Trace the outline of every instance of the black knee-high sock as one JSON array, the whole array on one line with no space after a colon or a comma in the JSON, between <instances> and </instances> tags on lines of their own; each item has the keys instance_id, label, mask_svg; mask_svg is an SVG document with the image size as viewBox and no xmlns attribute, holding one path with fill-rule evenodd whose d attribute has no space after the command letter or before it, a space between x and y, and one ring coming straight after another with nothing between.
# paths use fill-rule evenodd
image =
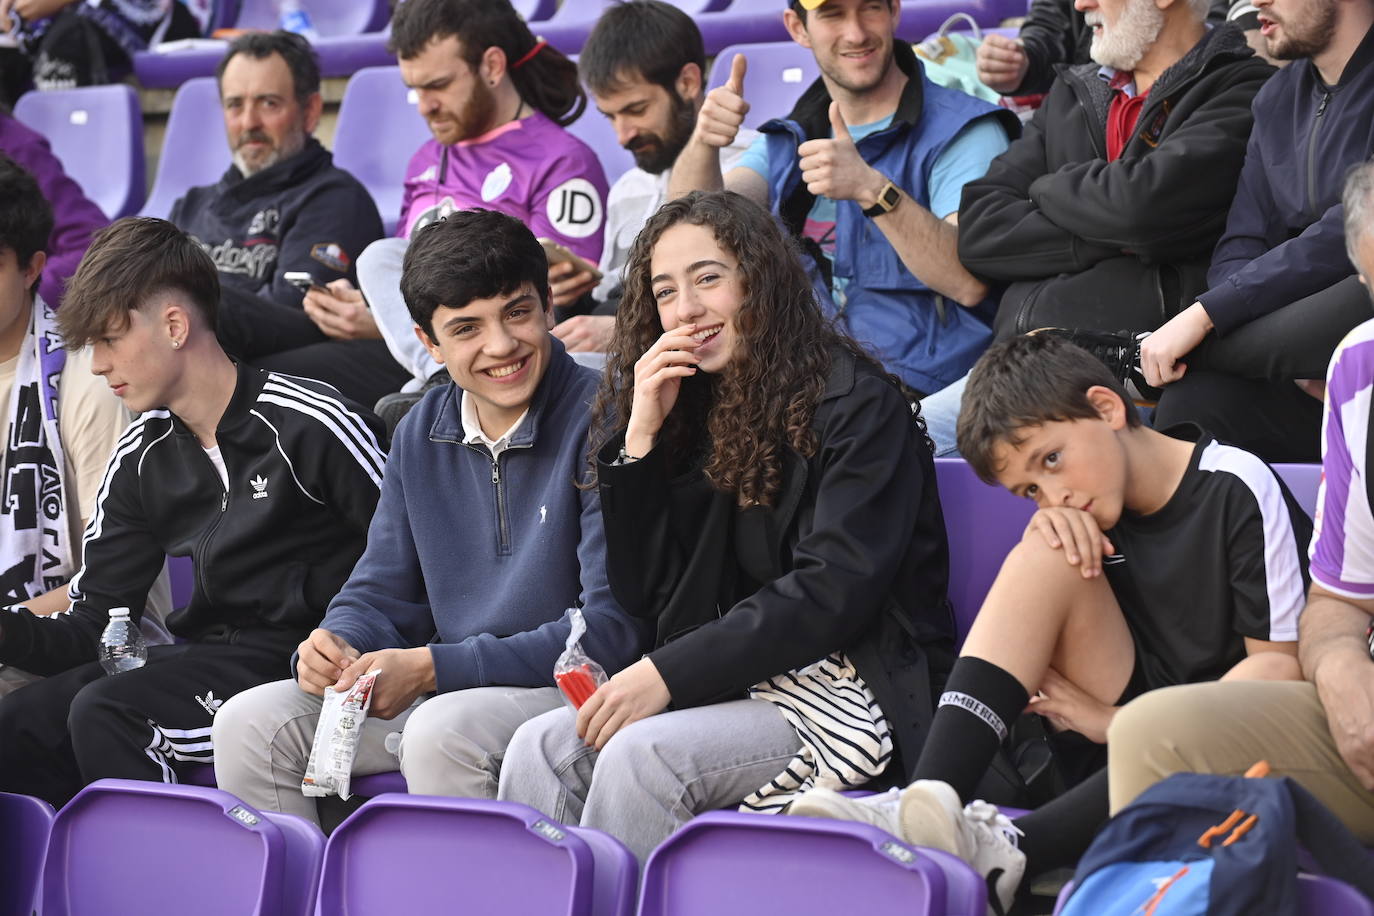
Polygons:
<instances>
[{"instance_id":1,"label":"black knee-high sock","mask_svg":"<svg viewBox=\"0 0 1374 916\"><path fill-rule=\"evenodd\" d=\"M968 801L1016 717L1022 713L1029 700L1028 693L1018 680L1000 667L976 657L966 656L957 659L939 702L930 731L915 769L915 778L942 780L951 785L964 801Z\"/></svg>"},{"instance_id":2,"label":"black knee-high sock","mask_svg":"<svg viewBox=\"0 0 1374 916\"><path fill-rule=\"evenodd\" d=\"M1074 865L1087 850L1096 833L1109 818L1108 772L1104 767L1059 797L1014 821L1015 825L1024 832L1017 845L1027 856L1026 881L1051 869Z\"/></svg>"}]
</instances>

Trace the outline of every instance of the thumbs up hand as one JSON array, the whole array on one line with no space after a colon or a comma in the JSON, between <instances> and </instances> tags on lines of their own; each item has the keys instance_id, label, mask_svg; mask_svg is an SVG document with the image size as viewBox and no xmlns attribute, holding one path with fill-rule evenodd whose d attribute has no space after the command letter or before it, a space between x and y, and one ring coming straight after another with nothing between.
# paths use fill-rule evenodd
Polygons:
<instances>
[{"instance_id":1,"label":"thumbs up hand","mask_svg":"<svg viewBox=\"0 0 1374 916\"><path fill-rule=\"evenodd\" d=\"M886 183L886 178L866 163L859 154L837 103L832 101L829 112L832 129L832 138L808 140L798 148L802 178L811 194L837 200L854 200L865 208L872 206Z\"/></svg>"},{"instance_id":2,"label":"thumbs up hand","mask_svg":"<svg viewBox=\"0 0 1374 916\"><path fill-rule=\"evenodd\" d=\"M694 139L709 146L719 148L728 147L734 142L750 106L744 98L744 81L748 62L743 54L736 54L733 59L730 76L724 85L717 87L709 92L698 115Z\"/></svg>"}]
</instances>

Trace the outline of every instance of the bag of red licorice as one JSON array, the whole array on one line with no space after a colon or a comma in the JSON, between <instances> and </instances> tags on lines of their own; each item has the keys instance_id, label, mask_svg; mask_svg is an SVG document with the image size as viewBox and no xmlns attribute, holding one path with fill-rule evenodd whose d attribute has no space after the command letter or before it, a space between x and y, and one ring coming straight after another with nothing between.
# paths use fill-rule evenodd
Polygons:
<instances>
[{"instance_id":1,"label":"bag of red licorice","mask_svg":"<svg viewBox=\"0 0 1374 916\"><path fill-rule=\"evenodd\" d=\"M573 608L568 611L571 627L564 651L557 660L554 669L555 681L572 707L577 710L608 678L603 668L583 652L579 641L586 631L586 624L580 609Z\"/></svg>"}]
</instances>

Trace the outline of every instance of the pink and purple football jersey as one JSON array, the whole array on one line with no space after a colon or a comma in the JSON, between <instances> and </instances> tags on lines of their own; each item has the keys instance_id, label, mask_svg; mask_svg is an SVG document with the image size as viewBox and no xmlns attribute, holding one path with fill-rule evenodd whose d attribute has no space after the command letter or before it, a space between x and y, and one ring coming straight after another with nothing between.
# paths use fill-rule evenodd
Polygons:
<instances>
[{"instance_id":1,"label":"pink and purple football jersey","mask_svg":"<svg viewBox=\"0 0 1374 916\"><path fill-rule=\"evenodd\" d=\"M607 188L602 166L590 148L538 111L528 117L507 123L483 135L445 147L431 139L413 156L407 169L398 236L409 237L415 230L458 210L476 208L496 209L522 220L536 236L554 239L594 264L599 261L602 249Z\"/></svg>"}]
</instances>

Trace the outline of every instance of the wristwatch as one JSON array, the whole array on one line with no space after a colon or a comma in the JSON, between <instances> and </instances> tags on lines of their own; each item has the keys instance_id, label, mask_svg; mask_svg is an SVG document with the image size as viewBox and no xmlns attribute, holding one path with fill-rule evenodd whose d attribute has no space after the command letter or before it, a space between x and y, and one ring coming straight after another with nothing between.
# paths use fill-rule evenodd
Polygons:
<instances>
[{"instance_id":1,"label":"wristwatch","mask_svg":"<svg viewBox=\"0 0 1374 916\"><path fill-rule=\"evenodd\" d=\"M874 205L862 211L864 216L871 218L890 212L901 202L901 192L892 181L888 180L878 194Z\"/></svg>"}]
</instances>

